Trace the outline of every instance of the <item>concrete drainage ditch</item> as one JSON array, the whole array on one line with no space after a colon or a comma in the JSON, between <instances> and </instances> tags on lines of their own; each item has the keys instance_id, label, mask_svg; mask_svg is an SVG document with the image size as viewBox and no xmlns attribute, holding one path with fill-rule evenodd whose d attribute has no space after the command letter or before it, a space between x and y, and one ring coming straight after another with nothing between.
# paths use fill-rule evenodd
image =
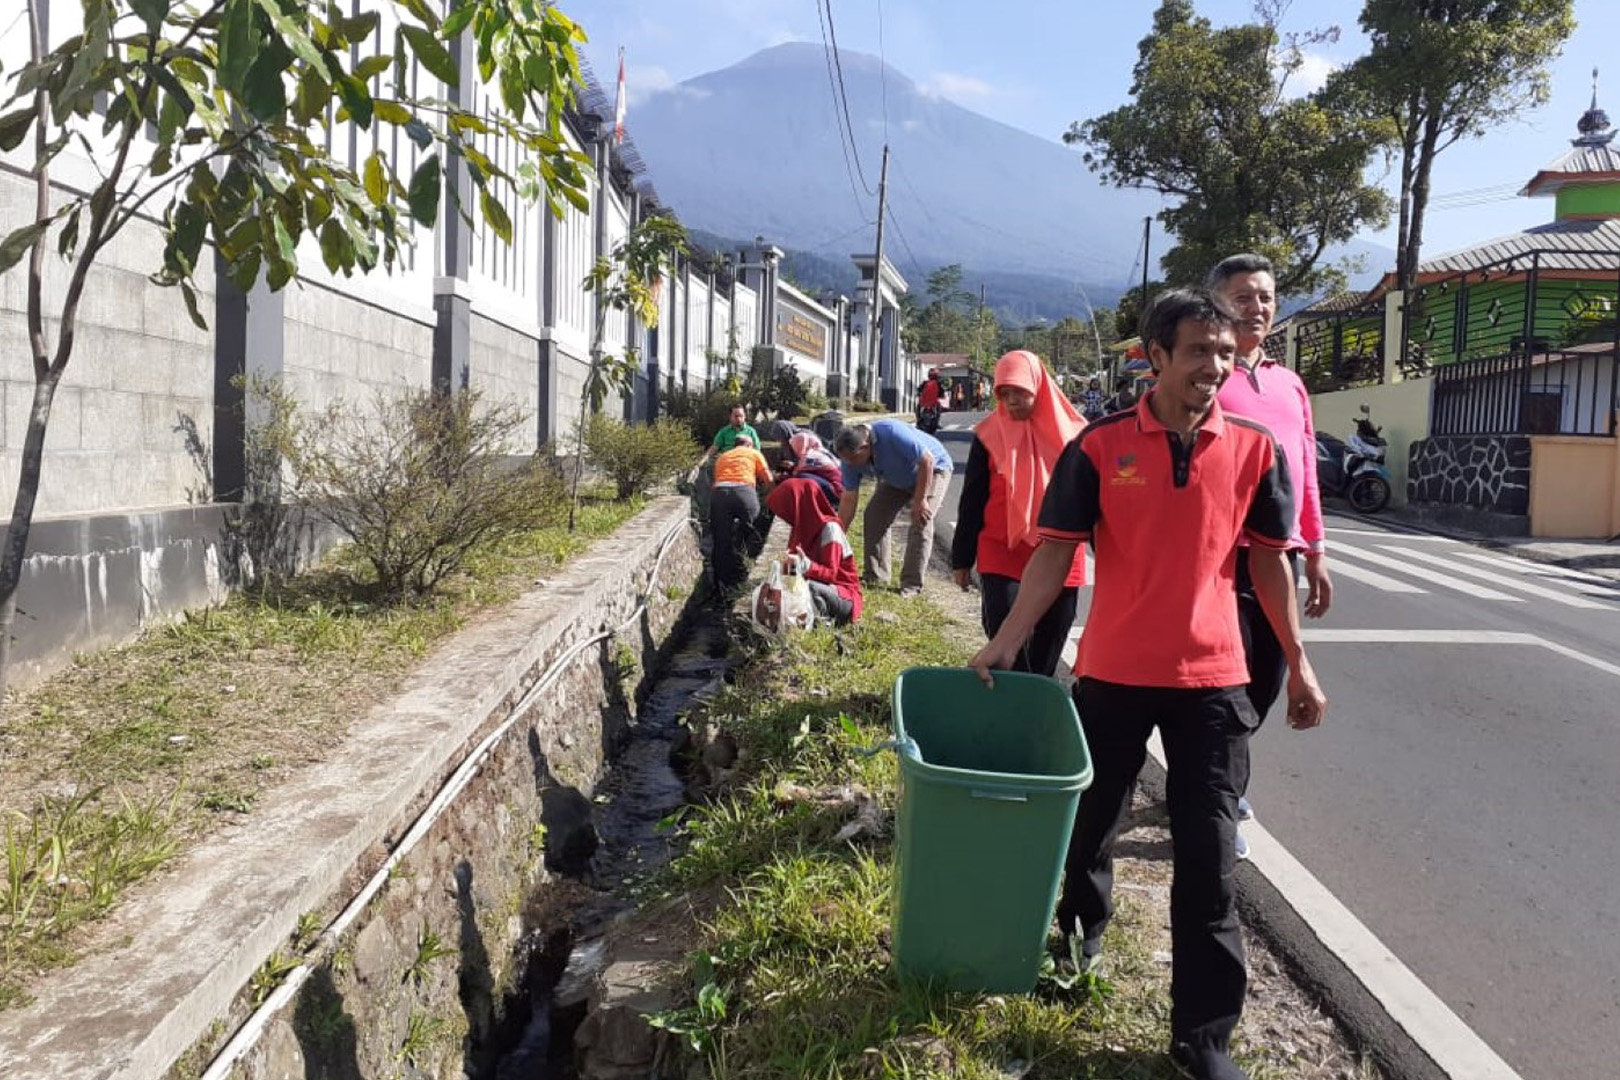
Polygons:
<instances>
[{"instance_id":1,"label":"concrete drainage ditch","mask_svg":"<svg viewBox=\"0 0 1620 1080\"><path fill-rule=\"evenodd\" d=\"M476 1064L468 1075L506 1080L603 1080L647 1077L659 1051L656 1033L639 1018L659 996L651 968L636 967L645 977L623 987L604 983L609 967L617 968L616 981L624 981L625 943L634 942L660 958L682 954L685 942L662 939L650 926L621 920L634 910L625 889L663 866L671 855L670 839L658 824L686 803L686 784L675 762L688 740L682 716L722 682L731 664L724 616L705 610L686 624L676 651L642 703L635 726L585 813L577 804L558 810L547 824L548 866L583 885L577 904L565 913L546 903L542 908L547 924L536 923L522 936L517 965L525 973L500 1010L509 1019L475 1049Z\"/></svg>"}]
</instances>

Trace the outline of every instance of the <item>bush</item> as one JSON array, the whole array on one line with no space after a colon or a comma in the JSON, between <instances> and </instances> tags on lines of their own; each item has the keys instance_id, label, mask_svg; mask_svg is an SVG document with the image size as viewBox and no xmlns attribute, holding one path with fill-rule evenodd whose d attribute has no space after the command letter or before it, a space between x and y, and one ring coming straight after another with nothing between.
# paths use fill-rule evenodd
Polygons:
<instances>
[{"instance_id":1,"label":"bush","mask_svg":"<svg viewBox=\"0 0 1620 1080\"><path fill-rule=\"evenodd\" d=\"M589 460L616 483L618 499L625 500L642 493L690 468L696 457L687 425L677 420L662 419L649 424L627 424L604 415L596 415L589 420L585 434L585 444Z\"/></svg>"},{"instance_id":2,"label":"bush","mask_svg":"<svg viewBox=\"0 0 1620 1080\"><path fill-rule=\"evenodd\" d=\"M811 386L800 378L794 366L790 364L769 370L763 365L756 366L750 370L743 386L742 399L751 408L767 419L776 418L790 418L804 414Z\"/></svg>"},{"instance_id":3,"label":"bush","mask_svg":"<svg viewBox=\"0 0 1620 1080\"><path fill-rule=\"evenodd\" d=\"M704 391L698 391L676 388L664 396L664 408L669 418L681 422L697 444L707 447L718 430L728 424L730 408L740 400L740 394L732 392L723 385Z\"/></svg>"},{"instance_id":4,"label":"bush","mask_svg":"<svg viewBox=\"0 0 1620 1080\"><path fill-rule=\"evenodd\" d=\"M291 472L288 495L340 530L375 572L378 590L386 596L429 592L461 567L472 552L518 533L555 523L567 515L567 489L555 471L533 456L514 461L507 448L528 428L523 412L506 404L484 408L476 391L459 391L449 396L413 389L392 398L379 394L374 408L366 413L337 401L311 422L288 425L284 455Z\"/></svg>"}]
</instances>

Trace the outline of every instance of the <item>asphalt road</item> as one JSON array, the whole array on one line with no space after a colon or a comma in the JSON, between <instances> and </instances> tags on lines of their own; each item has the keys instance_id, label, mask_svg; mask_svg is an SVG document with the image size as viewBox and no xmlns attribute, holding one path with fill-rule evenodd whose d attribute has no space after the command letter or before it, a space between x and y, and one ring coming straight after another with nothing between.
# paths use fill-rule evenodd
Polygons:
<instances>
[{"instance_id":1,"label":"asphalt road","mask_svg":"<svg viewBox=\"0 0 1620 1080\"><path fill-rule=\"evenodd\" d=\"M1620 667L1620 590L1614 582L1532 563L1466 544L1329 515L1329 541L1337 598L1327 618L1308 624L1311 657L1331 703L1328 721L1318 732L1296 733L1272 718L1255 743L1251 800L1266 827L1489 1045L1528 1080L1611 1080L1620 1073ZM940 434L959 466L965 462L976 414L947 413ZM948 550L960 487L959 474L938 522L939 542Z\"/></svg>"}]
</instances>

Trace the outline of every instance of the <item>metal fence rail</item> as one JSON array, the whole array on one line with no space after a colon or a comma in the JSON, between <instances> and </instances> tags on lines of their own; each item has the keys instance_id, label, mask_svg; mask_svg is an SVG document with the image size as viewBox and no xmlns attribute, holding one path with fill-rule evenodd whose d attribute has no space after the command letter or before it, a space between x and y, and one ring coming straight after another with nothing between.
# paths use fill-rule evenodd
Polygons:
<instances>
[{"instance_id":1,"label":"metal fence rail","mask_svg":"<svg viewBox=\"0 0 1620 1080\"><path fill-rule=\"evenodd\" d=\"M1541 434L1612 436L1616 433L1616 410L1620 405L1616 353L1600 345L1567 350L1521 351L1443 365L1435 369L1430 428L1432 435Z\"/></svg>"},{"instance_id":2,"label":"metal fence rail","mask_svg":"<svg viewBox=\"0 0 1620 1080\"><path fill-rule=\"evenodd\" d=\"M1343 389L1380 384L1383 378L1385 347L1383 296L1315 313L1305 312L1296 317L1295 344L1299 373L1311 393L1324 393Z\"/></svg>"}]
</instances>

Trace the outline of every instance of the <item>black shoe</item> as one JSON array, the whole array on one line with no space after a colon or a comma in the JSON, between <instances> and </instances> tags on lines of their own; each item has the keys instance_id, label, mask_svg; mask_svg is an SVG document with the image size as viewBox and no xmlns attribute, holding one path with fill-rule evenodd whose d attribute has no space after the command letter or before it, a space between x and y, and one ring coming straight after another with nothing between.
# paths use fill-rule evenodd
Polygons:
<instances>
[{"instance_id":1,"label":"black shoe","mask_svg":"<svg viewBox=\"0 0 1620 1080\"><path fill-rule=\"evenodd\" d=\"M1183 1042L1173 1042L1170 1049L1171 1061L1182 1075L1195 1080L1250 1080L1247 1074L1235 1064L1225 1051L1211 1046L1195 1045Z\"/></svg>"}]
</instances>

